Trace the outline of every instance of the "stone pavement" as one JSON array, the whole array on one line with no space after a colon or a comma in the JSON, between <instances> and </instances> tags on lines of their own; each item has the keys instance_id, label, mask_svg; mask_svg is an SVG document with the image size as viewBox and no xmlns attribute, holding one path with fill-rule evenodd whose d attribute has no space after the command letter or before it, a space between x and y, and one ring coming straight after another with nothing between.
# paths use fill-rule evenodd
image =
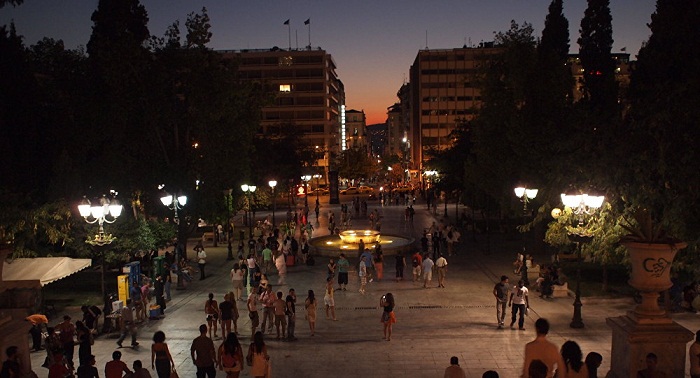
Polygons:
<instances>
[{"instance_id":1,"label":"stone pavement","mask_svg":"<svg viewBox=\"0 0 700 378\"><path fill-rule=\"evenodd\" d=\"M522 367L524 344L535 337L534 322L539 317L548 318L551 324L550 340L559 345L569 339L577 341L585 354L592 351L602 353L604 360L599 372L602 377L610 368L611 331L605 323L605 317L623 315L634 306L631 300L583 299L584 330L569 328L573 298L541 299L534 293L530 295L531 310L527 318L524 331L497 328L492 288L501 274L512 275L511 265L518 243L491 238L487 254L482 236L473 241L470 235L462 235L457 256L449 258L446 287L426 289L410 281L410 266L407 270L408 281L394 282L393 257L386 258L384 281L369 283L367 295L358 294L359 281L355 271L351 271L349 290L335 293L337 321L327 320L323 309L319 306L316 335L312 338L303 315L303 302L309 289L314 289L321 306L325 281L327 258L317 258L315 267L296 265L288 269L287 285L273 285L273 290L286 292L295 287L297 296L296 342L283 342L266 335L274 377L442 377L451 356L457 356L468 377L479 377L487 370L495 370L503 377L519 377ZM173 299L168 305L165 319L150 321L140 328L140 350L122 348L123 358L129 365L137 358L150 367L150 339L156 330L164 331L180 377L195 377L195 369L188 352L192 339L198 335L197 327L205 321L203 309L208 291L213 293L219 302L230 288L228 273L233 263L226 262L226 247L208 247L208 279L195 281L184 291L173 290ZM383 232L417 235L437 219L425 209L425 205L418 204L413 228L403 223L403 206L381 208ZM380 319L379 298L388 291L395 295L397 320L391 341L383 340ZM116 347L114 334L97 337L93 349L100 372ZM239 335L245 351L250 341L250 325L244 302L239 302ZM700 318L693 313L674 314L676 321L693 331L700 329ZM340 207L324 204L315 236L327 234L326 213L332 207L339 218ZM45 353L36 351L32 356L32 365L39 376L47 376L47 371L41 367ZM355 229L368 224L367 220L354 220ZM250 369L246 367L241 377L248 377ZM370 211L379 205L374 201L369 207ZM270 281L274 284L277 276L272 276Z\"/></svg>"}]
</instances>

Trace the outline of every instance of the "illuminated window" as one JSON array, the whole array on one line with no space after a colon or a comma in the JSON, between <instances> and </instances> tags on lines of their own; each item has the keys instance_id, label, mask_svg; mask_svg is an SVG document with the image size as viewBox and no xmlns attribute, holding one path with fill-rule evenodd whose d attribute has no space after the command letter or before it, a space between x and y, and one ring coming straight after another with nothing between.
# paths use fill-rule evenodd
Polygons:
<instances>
[{"instance_id":1,"label":"illuminated window","mask_svg":"<svg viewBox=\"0 0 700 378\"><path fill-rule=\"evenodd\" d=\"M291 85L287 84L280 84L279 87L279 91L282 92L291 92Z\"/></svg>"}]
</instances>

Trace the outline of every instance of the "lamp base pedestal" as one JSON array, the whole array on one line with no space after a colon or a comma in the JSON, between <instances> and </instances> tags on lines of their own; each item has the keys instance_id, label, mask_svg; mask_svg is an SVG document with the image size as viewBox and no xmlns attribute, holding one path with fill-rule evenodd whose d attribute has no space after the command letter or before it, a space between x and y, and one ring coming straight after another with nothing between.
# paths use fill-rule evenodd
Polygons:
<instances>
[{"instance_id":1,"label":"lamp base pedestal","mask_svg":"<svg viewBox=\"0 0 700 378\"><path fill-rule=\"evenodd\" d=\"M693 339L693 333L670 319L665 319L661 321L648 321L635 317L631 312L626 316L606 318L606 322L612 331L611 369L607 376L619 378L628 377L633 378L637 376L637 371L647 368L645 360L648 353L655 353L658 358L658 370L666 373L667 377L685 377L684 371L686 358L686 344Z\"/></svg>"}]
</instances>

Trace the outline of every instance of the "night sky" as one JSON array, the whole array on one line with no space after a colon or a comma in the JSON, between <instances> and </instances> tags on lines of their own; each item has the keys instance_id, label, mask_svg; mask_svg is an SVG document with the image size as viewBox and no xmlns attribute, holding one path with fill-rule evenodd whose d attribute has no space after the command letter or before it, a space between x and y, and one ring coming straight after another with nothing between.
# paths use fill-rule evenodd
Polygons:
<instances>
[{"instance_id":1,"label":"night sky","mask_svg":"<svg viewBox=\"0 0 700 378\"><path fill-rule=\"evenodd\" d=\"M209 46L214 49L270 48L274 46L289 47L288 28L283 22L290 18L291 48L308 46L309 33L304 21L310 19L312 47L320 46L332 55L338 67L337 74L345 84L347 108L365 109L368 124L385 122L386 108L397 101L396 92L404 81L419 49L427 47L431 49L452 48L493 40L494 31L507 31L511 21L532 23L537 37L541 35L550 0L335 0L246 0L210 0L206 1L162 0L142 0L150 19L148 27L152 35L162 36L167 26L179 18L182 30L188 12L199 12L204 5L211 19L213 37ZM6 6L0 10L0 24L8 24L13 18L19 34L25 36L25 44L32 44L44 37L62 39L68 48L87 45L92 25L90 18L97 6L98 0L25 0L24 4L16 8ZM647 25L655 8L654 0L611 0L613 23L614 53L624 48L634 56L650 33ZM569 21L571 52L578 52L577 37L586 4L585 0L564 0L564 12Z\"/></svg>"}]
</instances>

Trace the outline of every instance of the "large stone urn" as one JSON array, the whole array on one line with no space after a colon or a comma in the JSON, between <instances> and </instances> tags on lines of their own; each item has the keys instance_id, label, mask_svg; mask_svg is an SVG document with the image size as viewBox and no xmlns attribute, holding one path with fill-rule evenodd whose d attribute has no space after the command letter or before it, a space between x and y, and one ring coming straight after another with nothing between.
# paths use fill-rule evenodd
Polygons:
<instances>
[{"instance_id":1,"label":"large stone urn","mask_svg":"<svg viewBox=\"0 0 700 378\"><path fill-rule=\"evenodd\" d=\"M648 243L627 241L622 243L628 248L632 269L629 284L642 294L642 303L624 316L606 318L606 323L612 328L611 370L606 377L627 378L636 378L638 371L646 367L645 358L648 353L655 353L659 360L658 369L671 378L683 378L686 358L686 343L693 339L691 332L672 320L665 310L658 306L658 293L671 287L670 274L671 265L678 250L686 247L687 243Z\"/></svg>"},{"instance_id":2,"label":"large stone urn","mask_svg":"<svg viewBox=\"0 0 700 378\"><path fill-rule=\"evenodd\" d=\"M635 242L624 242L623 244L628 250L632 268L631 277L628 282L631 286L639 291L642 297L642 301L633 312L634 317L642 322L671 322L671 318L667 316L666 311L658 306L659 292L669 289L672 285L670 278L670 272L672 263L678 250L685 248L687 244L683 242L672 243L668 244Z\"/></svg>"}]
</instances>

